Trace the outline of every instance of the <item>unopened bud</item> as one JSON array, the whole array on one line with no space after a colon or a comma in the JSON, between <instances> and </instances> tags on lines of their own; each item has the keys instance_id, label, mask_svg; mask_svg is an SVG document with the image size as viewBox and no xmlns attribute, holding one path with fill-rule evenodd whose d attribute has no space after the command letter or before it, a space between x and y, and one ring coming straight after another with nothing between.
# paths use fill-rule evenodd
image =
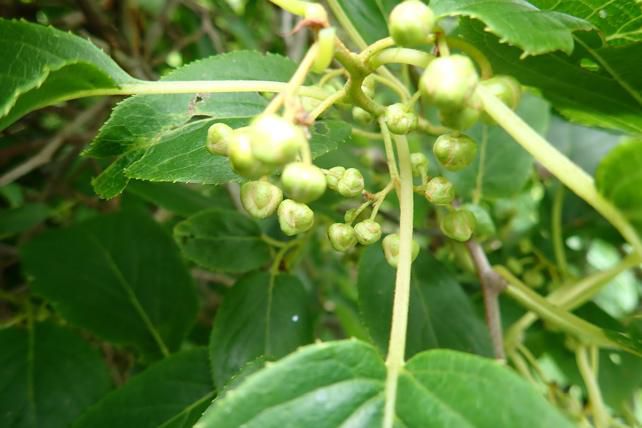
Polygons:
<instances>
[{"instance_id":1,"label":"unopened bud","mask_svg":"<svg viewBox=\"0 0 642 428\"><path fill-rule=\"evenodd\" d=\"M283 199L283 194L280 188L266 181L251 181L241 185L240 196L241 202L246 211L253 217L262 219L271 216L276 210Z\"/></svg>"},{"instance_id":2,"label":"unopened bud","mask_svg":"<svg viewBox=\"0 0 642 428\"><path fill-rule=\"evenodd\" d=\"M300 148L306 143L306 139L302 129L285 119L274 114L266 114L258 117L254 120L250 127L251 145L254 156L261 161L268 164L277 165L282 165L294 160Z\"/></svg>"},{"instance_id":3,"label":"unopened bud","mask_svg":"<svg viewBox=\"0 0 642 428\"><path fill-rule=\"evenodd\" d=\"M283 185L283 189L288 196L294 200L307 203L315 200L322 196L326 189L326 178L322 170L314 165L301 162L287 164L282 174L281 179Z\"/></svg>"},{"instance_id":4,"label":"unopened bud","mask_svg":"<svg viewBox=\"0 0 642 428\"><path fill-rule=\"evenodd\" d=\"M457 209L446 214L442 219L440 225L441 231L448 237L454 240L462 242L468 241L472 236L475 229L475 217L471 212L465 209Z\"/></svg>"},{"instance_id":5,"label":"unopened bud","mask_svg":"<svg viewBox=\"0 0 642 428\"><path fill-rule=\"evenodd\" d=\"M231 127L223 123L216 123L208 128L207 149L213 154L228 156L228 140L234 131Z\"/></svg>"},{"instance_id":6,"label":"unopened bud","mask_svg":"<svg viewBox=\"0 0 642 428\"><path fill-rule=\"evenodd\" d=\"M392 133L400 135L404 135L407 134L415 129L417 125L417 116L413 113L409 107L401 103L397 103L389 106L385 109L384 119L387 126Z\"/></svg>"},{"instance_id":7,"label":"unopened bud","mask_svg":"<svg viewBox=\"0 0 642 428\"><path fill-rule=\"evenodd\" d=\"M471 138L465 135L457 133L442 134L435 142L433 148L433 152L437 160L449 171L459 171L470 165L475 158L477 153L477 145Z\"/></svg>"},{"instance_id":8,"label":"unopened bud","mask_svg":"<svg viewBox=\"0 0 642 428\"><path fill-rule=\"evenodd\" d=\"M427 200L436 205L448 205L453 201L455 194L453 185L449 180L444 177L439 176L431 179L425 186L424 194Z\"/></svg>"},{"instance_id":9,"label":"unopened bud","mask_svg":"<svg viewBox=\"0 0 642 428\"><path fill-rule=\"evenodd\" d=\"M428 171L429 160L423 153L419 152L411 153L410 158L413 176L420 176L427 175Z\"/></svg>"},{"instance_id":10,"label":"unopened bud","mask_svg":"<svg viewBox=\"0 0 642 428\"><path fill-rule=\"evenodd\" d=\"M429 63L420 80L420 89L427 100L441 110L458 110L464 107L467 101L473 94L478 83L479 79L477 72L471 60L465 56L456 54L437 58Z\"/></svg>"},{"instance_id":11,"label":"unopened bud","mask_svg":"<svg viewBox=\"0 0 642 428\"><path fill-rule=\"evenodd\" d=\"M354 228L358 242L362 245L370 245L378 241L381 237L382 232L380 224L375 221L369 219L360 222L355 225Z\"/></svg>"},{"instance_id":12,"label":"unopened bud","mask_svg":"<svg viewBox=\"0 0 642 428\"><path fill-rule=\"evenodd\" d=\"M346 251L353 247L357 242L357 236L354 229L349 225L342 223L333 223L328 230L328 237L333 248L338 251Z\"/></svg>"},{"instance_id":13,"label":"unopened bud","mask_svg":"<svg viewBox=\"0 0 642 428\"><path fill-rule=\"evenodd\" d=\"M385 257L388 263L393 267L397 267L398 263L399 254L400 238L399 234L390 234L385 237L382 242L382 245L384 252ZM418 255L420 250L419 244L413 239L412 243L411 256L413 262Z\"/></svg>"},{"instance_id":14,"label":"unopened bud","mask_svg":"<svg viewBox=\"0 0 642 428\"><path fill-rule=\"evenodd\" d=\"M337 166L330 169L326 175L326 179L327 187L334 191L338 191L338 182L343 176L346 170L343 166Z\"/></svg>"},{"instance_id":15,"label":"unopened bud","mask_svg":"<svg viewBox=\"0 0 642 428\"><path fill-rule=\"evenodd\" d=\"M277 213L280 227L284 234L291 236L307 231L314 225L314 213L306 204L297 202L290 199L285 199L279 205Z\"/></svg>"},{"instance_id":16,"label":"unopened bud","mask_svg":"<svg viewBox=\"0 0 642 428\"><path fill-rule=\"evenodd\" d=\"M233 169L241 176L252 179L256 179L269 174L272 172L272 167L256 159L252 152L249 134L246 128L236 130L229 136L228 155Z\"/></svg>"},{"instance_id":17,"label":"unopened bud","mask_svg":"<svg viewBox=\"0 0 642 428\"><path fill-rule=\"evenodd\" d=\"M348 198L355 197L359 195L363 192L365 184L364 179L361 173L358 169L354 168L348 168L345 172L337 184L337 189L339 193L343 196Z\"/></svg>"}]
</instances>

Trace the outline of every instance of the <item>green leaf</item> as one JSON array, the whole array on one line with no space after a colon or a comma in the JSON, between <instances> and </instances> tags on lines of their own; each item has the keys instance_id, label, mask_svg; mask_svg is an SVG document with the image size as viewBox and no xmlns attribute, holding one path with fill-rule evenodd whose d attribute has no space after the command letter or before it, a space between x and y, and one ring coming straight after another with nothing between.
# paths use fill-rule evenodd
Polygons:
<instances>
[{"instance_id":1,"label":"green leaf","mask_svg":"<svg viewBox=\"0 0 642 428\"><path fill-rule=\"evenodd\" d=\"M387 17L390 11L383 7L382 0L337 0L337 3L354 26L358 32L368 44L370 44L389 35L387 25Z\"/></svg>"},{"instance_id":2,"label":"green leaf","mask_svg":"<svg viewBox=\"0 0 642 428\"><path fill-rule=\"evenodd\" d=\"M586 125L621 130L627 132L642 133L642 79L636 71L642 67L642 43L611 47L592 47L586 42L577 43L572 55L555 53L522 59L520 50L500 43L497 37L484 31L482 26L468 21L459 26L460 34L470 43L474 44L491 61L495 73L512 75L525 85L539 88L544 96L566 117L572 121Z\"/></svg>"},{"instance_id":3,"label":"green leaf","mask_svg":"<svg viewBox=\"0 0 642 428\"><path fill-rule=\"evenodd\" d=\"M616 205L637 229L639 233L642 233L642 181L642 140L638 139L626 142L617 146L603 158L596 172L596 185L599 192Z\"/></svg>"},{"instance_id":4,"label":"green leaf","mask_svg":"<svg viewBox=\"0 0 642 428\"><path fill-rule=\"evenodd\" d=\"M376 427L382 424L386 367L374 347L355 340L324 343L308 346L249 377L238 387L216 400L194 427L198 428L255 427L267 428L287 426L312 426L316 428L355 427ZM501 428L569 427L573 426L533 388L509 369L487 359L452 351L436 350L419 354L410 360L401 371L398 384L396 408L396 425L411 428L456 427Z\"/></svg>"},{"instance_id":5,"label":"green leaf","mask_svg":"<svg viewBox=\"0 0 642 428\"><path fill-rule=\"evenodd\" d=\"M269 360L277 359L286 355L302 345L311 343L313 339L313 324L309 298L302 284L296 277L289 275L279 275L273 276L267 273L253 273L241 279L225 294L223 303L218 310L214 324L210 341L210 357L215 384L220 388L245 365L259 357ZM238 250L236 254L244 254Z\"/></svg>"},{"instance_id":6,"label":"green leaf","mask_svg":"<svg viewBox=\"0 0 642 428\"><path fill-rule=\"evenodd\" d=\"M185 185L170 183L157 183L134 180L131 180L127 188L127 191L153 204L161 207L178 215L186 217L213 206L222 207L228 209L233 209L234 207L229 195L224 187L216 187L208 190L209 194L205 195L204 193Z\"/></svg>"},{"instance_id":7,"label":"green leaf","mask_svg":"<svg viewBox=\"0 0 642 428\"><path fill-rule=\"evenodd\" d=\"M8 53L0 64L0 130L4 129L22 116L36 109L68 99L87 95L94 91L100 94L103 90L118 88L120 84L137 81L123 71L110 57L87 40L52 28L26 22L0 19L0 52Z\"/></svg>"},{"instance_id":8,"label":"green leaf","mask_svg":"<svg viewBox=\"0 0 642 428\"><path fill-rule=\"evenodd\" d=\"M50 211L47 205L40 203L33 203L17 207L4 210L0 210L0 238L4 238L29 229L44 221L50 215Z\"/></svg>"},{"instance_id":9,"label":"green leaf","mask_svg":"<svg viewBox=\"0 0 642 428\"><path fill-rule=\"evenodd\" d=\"M112 197L121 192L129 179L122 171L145 154L150 149L157 145L166 145L171 153L167 155L171 158L195 151L190 160L202 163L205 155L205 139L201 140L198 148L194 143L194 128L206 133L204 126L211 123L204 120L199 121L200 127L190 124L193 118L207 117L218 120L232 120L238 127L240 119L247 119L261 112L267 104L266 100L256 93L213 93L209 94L181 94L139 95L128 98L117 106L85 153L95 157L118 157L113 170L109 171L109 179L99 177L94 184L97 192L104 197ZM193 62L164 76L160 81L219 80L233 79L287 81L295 70L295 63L281 56L247 51L237 51ZM211 155L204 167L217 168L216 157ZM180 138L186 125L186 131L185 142ZM171 169L171 165L165 165L164 169ZM180 149L176 147L176 138Z\"/></svg>"},{"instance_id":10,"label":"green leaf","mask_svg":"<svg viewBox=\"0 0 642 428\"><path fill-rule=\"evenodd\" d=\"M524 55L537 55L558 50L570 54L574 46L573 32L580 30L587 31L593 29L589 23L581 19L554 11L540 10L525 0L431 0L430 5L437 16L464 16L482 21L485 31L494 34L500 38L501 42L520 48Z\"/></svg>"},{"instance_id":11,"label":"green leaf","mask_svg":"<svg viewBox=\"0 0 642 428\"><path fill-rule=\"evenodd\" d=\"M450 348L485 355L492 355L487 329L453 275L437 260L426 251L422 251L413 265L406 353L409 357L427 349L438 348ZM380 244L366 249L362 255L359 265L358 281L359 301L363 320L374 341L382 352L387 349L389 340L395 279L395 270L386 263Z\"/></svg>"},{"instance_id":12,"label":"green leaf","mask_svg":"<svg viewBox=\"0 0 642 428\"><path fill-rule=\"evenodd\" d=\"M642 41L642 33L639 22L642 17L642 11L638 0L620 0L616 1L606 0L582 0L581 2L549 0L530 0L533 4L542 9L553 10L575 16L591 22L595 27L599 29L607 44L618 45Z\"/></svg>"},{"instance_id":13,"label":"green leaf","mask_svg":"<svg viewBox=\"0 0 642 428\"><path fill-rule=\"evenodd\" d=\"M113 342L134 345L151 355L177 349L194 320L197 309L196 294L190 277L170 236L154 221L140 214L122 212L93 218L64 230L51 231L39 236L21 248L23 267L34 292L50 300L58 312L72 323L80 325Z\"/></svg>"},{"instance_id":14,"label":"green leaf","mask_svg":"<svg viewBox=\"0 0 642 428\"><path fill-rule=\"evenodd\" d=\"M35 323L31 329L13 328L0 330L0 412L0 426L13 428L66 427L88 407L105 394L110 389L110 380L108 371L98 352L90 347L86 342L70 330L48 323Z\"/></svg>"},{"instance_id":15,"label":"green leaf","mask_svg":"<svg viewBox=\"0 0 642 428\"><path fill-rule=\"evenodd\" d=\"M199 265L211 270L229 272L245 272L259 268L271 260L270 248L261 238L261 230L255 221L237 211L213 209L200 212L177 224L174 229L174 237L186 257Z\"/></svg>"},{"instance_id":16,"label":"green leaf","mask_svg":"<svg viewBox=\"0 0 642 428\"><path fill-rule=\"evenodd\" d=\"M206 348L195 348L175 354L159 362L133 377L119 389L112 392L90 408L74 425L75 428L128 427L147 428L192 426L215 395L209 374L210 370Z\"/></svg>"},{"instance_id":17,"label":"green leaf","mask_svg":"<svg viewBox=\"0 0 642 428\"><path fill-rule=\"evenodd\" d=\"M454 185L458 194L463 197L472 197L475 191L479 190L482 196L490 199L513 196L520 192L532 175L534 161L531 155L518 144L500 127L480 124L471 130L469 134L478 144L477 157L471 165L456 173L446 171L442 172ZM541 134L546 134L550 116L550 105L539 97L526 95L516 111L531 127ZM487 126L487 136L484 141L484 126ZM477 189L479 174L482 174L479 189ZM484 162L480 165L483 156Z\"/></svg>"}]
</instances>

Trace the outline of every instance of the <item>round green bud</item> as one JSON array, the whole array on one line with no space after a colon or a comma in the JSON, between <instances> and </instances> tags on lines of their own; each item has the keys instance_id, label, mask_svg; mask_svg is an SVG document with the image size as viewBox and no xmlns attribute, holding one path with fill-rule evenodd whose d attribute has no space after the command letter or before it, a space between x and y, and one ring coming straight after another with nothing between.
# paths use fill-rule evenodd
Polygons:
<instances>
[{"instance_id":1,"label":"round green bud","mask_svg":"<svg viewBox=\"0 0 642 428\"><path fill-rule=\"evenodd\" d=\"M389 31L396 44L409 47L418 45L426 42L428 37L432 31L435 24L435 18L434 14L430 8L422 2L418 0L407 0L397 5L391 12L389 18Z\"/></svg>"},{"instance_id":2,"label":"round green bud","mask_svg":"<svg viewBox=\"0 0 642 428\"><path fill-rule=\"evenodd\" d=\"M368 75L363 81L361 87L361 88L364 93L364 94L370 98L374 98L375 94L376 82L375 77L372 75Z\"/></svg>"},{"instance_id":3,"label":"round green bud","mask_svg":"<svg viewBox=\"0 0 642 428\"><path fill-rule=\"evenodd\" d=\"M295 162L287 165L283 171L281 179L285 193L291 198L297 201L307 203L315 200L322 196L326 189L326 178L322 170L314 165L301 162Z\"/></svg>"},{"instance_id":4,"label":"round green bud","mask_svg":"<svg viewBox=\"0 0 642 428\"><path fill-rule=\"evenodd\" d=\"M272 168L254 157L251 146L249 132L246 128L236 130L229 136L228 151L228 155L233 169L241 176L252 179L256 179L269 174L272 172Z\"/></svg>"},{"instance_id":5,"label":"round green bud","mask_svg":"<svg viewBox=\"0 0 642 428\"><path fill-rule=\"evenodd\" d=\"M462 209L465 209L469 211L474 215L476 224L474 232L477 239L484 240L496 235L496 229L493 221L488 211L480 205L470 203L462 206Z\"/></svg>"},{"instance_id":6,"label":"round green bud","mask_svg":"<svg viewBox=\"0 0 642 428\"><path fill-rule=\"evenodd\" d=\"M257 159L265 163L275 165L280 165L285 164L294 160L300 148L306 143L306 139L302 129L283 118L274 114L266 114L258 117L253 121L250 127L251 142L252 152Z\"/></svg>"},{"instance_id":7,"label":"round green bud","mask_svg":"<svg viewBox=\"0 0 642 428\"><path fill-rule=\"evenodd\" d=\"M326 179L327 187L334 191L338 191L338 184L339 180L343 177L346 171L345 167L337 166L330 169L326 175Z\"/></svg>"},{"instance_id":8,"label":"round green bud","mask_svg":"<svg viewBox=\"0 0 642 428\"><path fill-rule=\"evenodd\" d=\"M361 173L358 169L354 168L348 168L339 180L337 184L337 191L343 196L349 198L359 196L363 192L365 184L364 179Z\"/></svg>"},{"instance_id":9,"label":"round green bud","mask_svg":"<svg viewBox=\"0 0 642 428\"><path fill-rule=\"evenodd\" d=\"M545 278L543 274L539 270L535 269L530 269L525 272L523 276L523 280L529 287L534 288L538 288L545 284Z\"/></svg>"},{"instance_id":10,"label":"round green bud","mask_svg":"<svg viewBox=\"0 0 642 428\"><path fill-rule=\"evenodd\" d=\"M266 181L250 181L242 185L240 191L240 200L245 210L253 217L261 219L271 216L277 209L283 198L283 194L280 188Z\"/></svg>"},{"instance_id":11,"label":"round green bud","mask_svg":"<svg viewBox=\"0 0 642 428\"><path fill-rule=\"evenodd\" d=\"M437 58L430 62L420 79L420 89L429 102L433 104L440 110L461 110L466 104L466 102L473 94L479 79L477 72L471 60L465 56L456 54Z\"/></svg>"},{"instance_id":12,"label":"round green bud","mask_svg":"<svg viewBox=\"0 0 642 428\"><path fill-rule=\"evenodd\" d=\"M453 185L447 178L440 176L436 176L426 183L424 194L428 201L436 205L449 205L454 200L455 194Z\"/></svg>"},{"instance_id":13,"label":"round green bud","mask_svg":"<svg viewBox=\"0 0 642 428\"><path fill-rule=\"evenodd\" d=\"M290 199L284 199L279 205L277 213L280 227L284 234L291 236L308 231L314 225L314 213L306 204L297 202Z\"/></svg>"},{"instance_id":14,"label":"round green bud","mask_svg":"<svg viewBox=\"0 0 642 428\"><path fill-rule=\"evenodd\" d=\"M367 111L359 107L354 107L352 110L352 114L355 121L362 124L368 124L373 120L373 116Z\"/></svg>"},{"instance_id":15,"label":"round green bud","mask_svg":"<svg viewBox=\"0 0 642 428\"><path fill-rule=\"evenodd\" d=\"M477 123L481 115L481 105L478 103L473 103L469 101L468 105L464 106L462 109L453 111L440 111L439 114L440 120L443 125L454 130L463 131L468 129Z\"/></svg>"},{"instance_id":16,"label":"round green bud","mask_svg":"<svg viewBox=\"0 0 642 428\"><path fill-rule=\"evenodd\" d=\"M321 23L327 23L328 19L327 13L325 9L321 4L315 3L308 3L305 8L304 13L304 19L310 20Z\"/></svg>"},{"instance_id":17,"label":"round green bud","mask_svg":"<svg viewBox=\"0 0 642 428\"><path fill-rule=\"evenodd\" d=\"M311 67L313 72L320 73L326 70L330 65L334 57L336 40L336 31L334 27L330 27L319 30L317 40L317 44L318 48L316 57Z\"/></svg>"},{"instance_id":18,"label":"round green bud","mask_svg":"<svg viewBox=\"0 0 642 428\"><path fill-rule=\"evenodd\" d=\"M384 255L388 263L393 267L397 267L398 263L399 252L400 238L399 234L390 234L385 237L382 242L382 246L384 251ZM419 244L413 239L411 252L412 262L416 259L419 253L420 249Z\"/></svg>"},{"instance_id":19,"label":"round green bud","mask_svg":"<svg viewBox=\"0 0 642 428\"><path fill-rule=\"evenodd\" d=\"M357 242L357 236L354 229L349 225L342 223L333 223L328 230L328 237L333 248L338 251L346 251L353 247Z\"/></svg>"},{"instance_id":20,"label":"round green bud","mask_svg":"<svg viewBox=\"0 0 642 428\"><path fill-rule=\"evenodd\" d=\"M504 75L498 75L480 82L483 87L497 97L511 109L515 109L519 103L521 96L521 86L517 80L510 76Z\"/></svg>"},{"instance_id":21,"label":"round green bud","mask_svg":"<svg viewBox=\"0 0 642 428\"><path fill-rule=\"evenodd\" d=\"M463 209L458 209L449 212L441 219L440 226L441 231L448 237L454 240L462 242L468 241L472 236L475 229L475 217L470 211Z\"/></svg>"},{"instance_id":22,"label":"round green bud","mask_svg":"<svg viewBox=\"0 0 642 428\"><path fill-rule=\"evenodd\" d=\"M428 174L428 170L429 160L423 153L419 152L411 153L410 158L413 176L420 176Z\"/></svg>"},{"instance_id":23,"label":"round green bud","mask_svg":"<svg viewBox=\"0 0 642 428\"><path fill-rule=\"evenodd\" d=\"M208 128L207 147L212 154L227 156L228 154L228 140L234 131L231 127L223 123L216 123Z\"/></svg>"},{"instance_id":24,"label":"round green bud","mask_svg":"<svg viewBox=\"0 0 642 428\"><path fill-rule=\"evenodd\" d=\"M362 245L370 245L378 241L381 237L382 232L380 224L375 221L369 219L360 222L355 225L354 228L358 242Z\"/></svg>"},{"instance_id":25,"label":"round green bud","mask_svg":"<svg viewBox=\"0 0 642 428\"><path fill-rule=\"evenodd\" d=\"M458 171L465 168L475 159L477 151L477 145L471 138L465 135L457 133L444 134L437 138L433 146L433 152L436 158L444 168L450 171Z\"/></svg>"},{"instance_id":26,"label":"round green bud","mask_svg":"<svg viewBox=\"0 0 642 428\"><path fill-rule=\"evenodd\" d=\"M397 103L389 106L385 109L384 119L387 126L392 133L400 135L404 135L407 134L415 129L417 125L417 116L413 113L409 107L401 103Z\"/></svg>"}]
</instances>

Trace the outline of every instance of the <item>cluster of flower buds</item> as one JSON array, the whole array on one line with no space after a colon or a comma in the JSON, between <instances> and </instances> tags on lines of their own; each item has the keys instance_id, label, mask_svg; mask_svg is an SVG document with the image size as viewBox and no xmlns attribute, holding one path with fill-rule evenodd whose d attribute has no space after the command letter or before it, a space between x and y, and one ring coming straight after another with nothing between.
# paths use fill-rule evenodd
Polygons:
<instances>
[{"instance_id":1,"label":"cluster of flower buds","mask_svg":"<svg viewBox=\"0 0 642 428\"><path fill-rule=\"evenodd\" d=\"M328 237L332 246L335 250L343 252L352 248L358 243L365 246L376 243L381 237L382 232L380 224L375 221L370 219L366 219L353 226L347 223L335 223L330 226L328 230Z\"/></svg>"}]
</instances>

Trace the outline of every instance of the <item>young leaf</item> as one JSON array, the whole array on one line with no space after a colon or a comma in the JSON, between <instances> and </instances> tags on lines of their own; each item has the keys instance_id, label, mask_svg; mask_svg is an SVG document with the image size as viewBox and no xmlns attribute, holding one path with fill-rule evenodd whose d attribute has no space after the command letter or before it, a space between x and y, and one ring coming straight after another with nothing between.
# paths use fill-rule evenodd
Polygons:
<instances>
[{"instance_id":1,"label":"young leaf","mask_svg":"<svg viewBox=\"0 0 642 428\"><path fill-rule=\"evenodd\" d=\"M261 238L261 231L258 225L254 220L235 211L214 209L200 212L177 224L174 229L174 237L186 257L205 268L217 271L234 272L245 272L259 268L267 263L271 257L269 246Z\"/></svg>"},{"instance_id":2,"label":"young leaf","mask_svg":"<svg viewBox=\"0 0 642 428\"><path fill-rule=\"evenodd\" d=\"M196 294L190 277L178 254L175 244L159 225L145 215L124 212L93 218L64 230L51 231L37 237L21 249L24 272L30 280L34 292L50 300L59 313L71 322L89 329L105 339L115 342L134 345L149 354L165 353L177 349L195 317L197 309Z\"/></svg>"},{"instance_id":3,"label":"young leaf","mask_svg":"<svg viewBox=\"0 0 642 428\"><path fill-rule=\"evenodd\" d=\"M422 252L413 265L406 353L409 357L424 350L434 348L450 348L485 355L492 355L487 329L454 277L441 263L426 252ZM386 263L381 246L373 245L365 250L360 260L358 279L359 301L363 320L373 339L383 352L387 349L390 331L395 278L395 270Z\"/></svg>"},{"instance_id":4,"label":"young leaf","mask_svg":"<svg viewBox=\"0 0 642 428\"><path fill-rule=\"evenodd\" d=\"M615 204L637 229L642 234L642 194L640 190L642 186L642 139L636 139L617 146L603 158L596 172L596 186L601 193Z\"/></svg>"},{"instance_id":5,"label":"young leaf","mask_svg":"<svg viewBox=\"0 0 642 428\"><path fill-rule=\"evenodd\" d=\"M138 82L122 70L109 56L85 39L48 27L27 22L0 19L0 52L8 53L0 63L0 130L4 129L22 116L33 110L68 99L102 93L110 89L115 89L124 83Z\"/></svg>"},{"instance_id":6,"label":"young leaf","mask_svg":"<svg viewBox=\"0 0 642 428\"><path fill-rule=\"evenodd\" d=\"M109 374L98 352L90 347L85 341L69 330L50 323L35 323L31 329L13 328L0 330L0 414L0 426L18 428L32 428L45 426L50 428L67 427L89 406L105 394L110 388Z\"/></svg>"},{"instance_id":7,"label":"young leaf","mask_svg":"<svg viewBox=\"0 0 642 428\"><path fill-rule=\"evenodd\" d=\"M517 47L523 51L524 55L538 55L558 50L568 54L572 53L574 45L573 32L579 30L588 31L593 28L590 23L581 19L555 11L541 10L524 0L481 1L477 0L432 0L430 5L438 16L464 16L480 20L484 25L485 31L497 35L502 42Z\"/></svg>"},{"instance_id":8,"label":"young leaf","mask_svg":"<svg viewBox=\"0 0 642 428\"><path fill-rule=\"evenodd\" d=\"M129 380L125 385L106 396L92 407L74 424L74 428L129 427L147 428L164 427L191 427L215 395L209 374L210 370L206 348L196 348L177 353L157 363Z\"/></svg>"},{"instance_id":9,"label":"young leaf","mask_svg":"<svg viewBox=\"0 0 642 428\"><path fill-rule=\"evenodd\" d=\"M293 420L298 426L312 426L316 428L353 427L381 427L385 397L386 366L374 347L355 340L348 340L307 346L272 365L249 377L236 388L215 401L195 426L199 428L253 427L272 428L292 425ZM412 428L443 427L513 428L518 427L553 427L565 428L573 426L533 388L509 369L487 359L452 351L436 350L421 353L412 358L401 371L395 406L396 425Z\"/></svg>"},{"instance_id":10,"label":"young leaf","mask_svg":"<svg viewBox=\"0 0 642 428\"><path fill-rule=\"evenodd\" d=\"M289 275L279 275L273 276L267 273L253 273L241 279L226 294L216 316L210 341L210 356L215 384L220 389L245 365L259 356L269 360L282 357L293 351L299 346L313 342L313 325L308 296L302 284L296 277Z\"/></svg>"},{"instance_id":11,"label":"young leaf","mask_svg":"<svg viewBox=\"0 0 642 428\"><path fill-rule=\"evenodd\" d=\"M478 190L483 197L490 198L497 198L514 196L521 191L531 177L533 168L533 158L500 127L481 124L471 130L470 135L478 144L477 156L473 163L464 169L455 173L447 171L442 172L454 185L459 195L471 197ZM541 134L546 134L550 116L550 107L548 103L539 97L531 96L525 96L516 112L534 129ZM485 139L483 126L487 126Z\"/></svg>"},{"instance_id":12,"label":"young leaf","mask_svg":"<svg viewBox=\"0 0 642 428\"><path fill-rule=\"evenodd\" d=\"M626 132L638 133L642 132L642 117L639 113L642 105L642 82L634 71L642 67L642 42L626 46L593 48L586 43L577 43L572 54L555 53L522 59L520 50L500 43L497 37L485 31L481 25L467 21L459 26L460 35L483 52L491 62L495 73L512 75L519 80L522 84L539 88L544 96L565 116L572 121L592 126L622 130Z\"/></svg>"}]
</instances>

